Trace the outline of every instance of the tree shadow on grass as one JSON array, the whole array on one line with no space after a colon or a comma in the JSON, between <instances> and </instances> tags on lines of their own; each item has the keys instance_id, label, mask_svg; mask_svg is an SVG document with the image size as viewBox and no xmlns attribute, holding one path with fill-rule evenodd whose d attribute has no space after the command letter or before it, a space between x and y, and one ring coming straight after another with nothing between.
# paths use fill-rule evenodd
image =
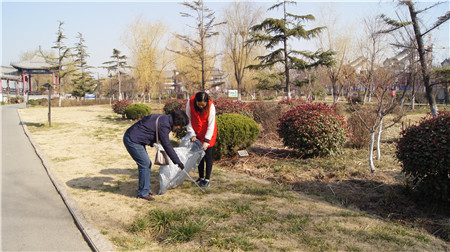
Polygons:
<instances>
[{"instance_id":1,"label":"tree shadow on grass","mask_svg":"<svg viewBox=\"0 0 450 252\"><path fill-rule=\"evenodd\" d=\"M28 127L43 127L46 125L42 123L25 122L20 122L20 125L26 125Z\"/></svg>"},{"instance_id":2,"label":"tree shadow on grass","mask_svg":"<svg viewBox=\"0 0 450 252\"><path fill-rule=\"evenodd\" d=\"M409 190L403 185L399 184L393 185L371 180L350 179L338 181L299 181L290 183L293 190L309 194L317 195L329 202L347 207L354 207L369 214L380 216L383 219L398 223L414 226L418 228L424 228L427 232L444 240L450 241L450 233L448 229L448 219L450 216L450 205L448 202L432 203L428 200L414 196L413 192Z\"/></svg>"},{"instance_id":3,"label":"tree shadow on grass","mask_svg":"<svg viewBox=\"0 0 450 252\"><path fill-rule=\"evenodd\" d=\"M319 175L313 176L302 176L298 177L292 176L284 177L276 173L264 173L258 172L258 167L259 163L273 162L277 160L291 160L301 158L296 152L284 149L279 149L259 146L257 147L252 147L249 160L243 161L237 157L221 160L216 163L221 163L226 167L236 167L241 163L246 162L245 168L240 171L254 176L263 178L281 184L289 185L293 190L312 195L316 195L333 204L340 205L345 207L356 208L369 214L378 216L386 220L397 223L401 223L418 228L422 228L431 234L446 241L450 241L450 224L448 221L450 217L450 205L449 201L445 202L433 203L429 199L418 196L409 188L401 183L387 183L381 180L374 180L362 174L358 175L346 174L351 177L347 179L341 176L337 176L332 172L325 174L319 172ZM384 174L387 176L395 176L392 174Z\"/></svg>"},{"instance_id":4,"label":"tree shadow on grass","mask_svg":"<svg viewBox=\"0 0 450 252\"><path fill-rule=\"evenodd\" d=\"M97 191L107 193L113 193L122 195L130 197L137 197L138 181L138 169L111 168L107 169L103 169L100 173L106 176L88 176L76 178L70 180L66 183L69 187L77 189ZM152 167L150 180L151 182L151 190L154 194L159 191L159 174L158 170Z\"/></svg>"}]
</instances>

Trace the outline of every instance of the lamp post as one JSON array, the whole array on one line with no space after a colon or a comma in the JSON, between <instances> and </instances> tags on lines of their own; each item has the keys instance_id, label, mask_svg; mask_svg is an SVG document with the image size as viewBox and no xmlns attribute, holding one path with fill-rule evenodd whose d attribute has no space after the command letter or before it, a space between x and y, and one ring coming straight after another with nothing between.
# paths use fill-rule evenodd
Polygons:
<instances>
[{"instance_id":1,"label":"lamp post","mask_svg":"<svg viewBox=\"0 0 450 252\"><path fill-rule=\"evenodd\" d=\"M48 118L49 128L51 125L51 85L48 83L44 84L43 86L48 88Z\"/></svg>"}]
</instances>

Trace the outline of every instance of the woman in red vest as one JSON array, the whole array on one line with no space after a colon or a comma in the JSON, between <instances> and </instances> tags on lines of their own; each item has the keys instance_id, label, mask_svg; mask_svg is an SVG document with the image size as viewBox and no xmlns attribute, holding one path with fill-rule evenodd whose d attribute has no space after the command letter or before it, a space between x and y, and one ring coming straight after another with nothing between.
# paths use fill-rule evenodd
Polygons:
<instances>
[{"instance_id":1,"label":"woman in red vest","mask_svg":"<svg viewBox=\"0 0 450 252\"><path fill-rule=\"evenodd\" d=\"M203 144L203 150L205 151L205 155L198 166L199 178L197 181L201 187L210 187L210 178L213 164L213 160L212 156L213 148L216 142L217 134L217 126L215 118L216 113L214 104L210 99L207 93L203 92L198 92L187 102L186 109L186 113L189 118L189 122L187 126L187 132L194 136L190 139L193 141L200 140ZM206 164L206 177L205 174L205 162Z\"/></svg>"}]
</instances>

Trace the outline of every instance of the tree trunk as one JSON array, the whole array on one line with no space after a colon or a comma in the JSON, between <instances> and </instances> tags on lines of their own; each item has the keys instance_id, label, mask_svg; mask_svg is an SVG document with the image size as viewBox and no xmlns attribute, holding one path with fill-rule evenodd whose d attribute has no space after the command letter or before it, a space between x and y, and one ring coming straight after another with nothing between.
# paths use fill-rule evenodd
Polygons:
<instances>
[{"instance_id":1,"label":"tree trunk","mask_svg":"<svg viewBox=\"0 0 450 252\"><path fill-rule=\"evenodd\" d=\"M377 154L376 159L379 160L381 159L381 138L383 123L383 118L381 118L379 126L379 129L377 139Z\"/></svg>"},{"instance_id":2,"label":"tree trunk","mask_svg":"<svg viewBox=\"0 0 450 252\"><path fill-rule=\"evenodd\" d=\"M412 87L411 102L411 109L414 110L415 108L415 78L412 83Z\"/></svg>"},{"instance_id":3,"label":"tree trunk","mask_svg":"<svg viewBox=\"0 0 450 252\"><path fill-rule=\"evenodd\" d=\"M408 6L413 26L414 32L416 39L418 48L417 48L419 56L419 60L421 65L421 70L426 91L427 99L429 103L431 112L434 116L438 116L438 110L435 97L433 93L433 88L430 82L430 75L428 69L428 65L425 58L425 51L423 43L423 40L418 21L416 14L417 14L414 8L414 4L410 1L405 1L406 5Z\"/></svg>"},{"instance_id":4,"label":"tree trunk","mask_svg":"<svg viewBox=\"0 0 450 252\"><path fill-rule=\"evenodd\" d=\"M373 132L375 131L371 132L370 148L369 157L369 161L370 169L372 173L375 171L375 167L373 161L373 154L374 142L374 138L375 132Z\"/></svg>"}]
</instances>

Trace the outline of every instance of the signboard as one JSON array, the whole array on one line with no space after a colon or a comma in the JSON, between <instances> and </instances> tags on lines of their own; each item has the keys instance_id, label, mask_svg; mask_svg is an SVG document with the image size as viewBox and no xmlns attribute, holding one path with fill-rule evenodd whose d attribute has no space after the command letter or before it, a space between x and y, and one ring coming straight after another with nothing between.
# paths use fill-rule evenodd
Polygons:
<instances>
[{"instance_id":1,"label":"signboard","mask_svg":"<svg viewBox=\"0 0 450 252\"><path fill-rule=\"evenodd\" d=\"M249 156L248 152L245 150L238 150L238 154L240 157L244 157Z\"/></svg>"},{"instance_id":2,"label":"signboard","mask_svg":"<svg viewBox=\"0 0 450 252\"><path fill-rule=\"evenodd\" d=\"M95 99L95 93L89 94L90 93L85 93L85 98L88 99Z\"/></svg>"},{"instance_id":3,"label":"signboard","mask_svg":"<svg viewBox=\"0 0 450 252\"><path fill-rule=\"evenodd\" d=\"M233 97L237 98L238 96L238 90L228 90L228 97Z\"/></svg>"}]
</instances>

